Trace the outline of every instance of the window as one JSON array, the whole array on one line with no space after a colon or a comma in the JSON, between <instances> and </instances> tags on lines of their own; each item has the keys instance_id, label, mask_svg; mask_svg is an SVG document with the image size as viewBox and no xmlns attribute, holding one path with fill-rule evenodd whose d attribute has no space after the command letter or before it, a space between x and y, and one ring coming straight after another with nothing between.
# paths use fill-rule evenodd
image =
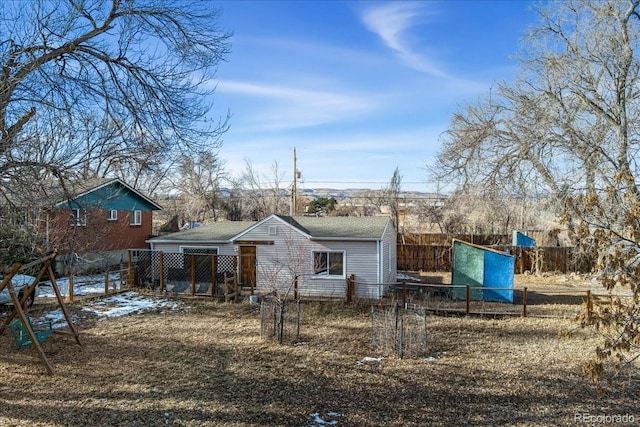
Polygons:
<instances>
[{"instance_id":1,"label":"window","mask_svg":"<svg viewBox=\"0 0 640 427\"><path fill-rule=\"evenodd\" d=\"M344 277L344 252L313 252L313 263L314 275L321 276L337 276Z\"/></svg>"},{"instance_id":2,"label":"window","mask_svg":"<svg viewBox=\"0 0 640 427\"><path fill-rule=\"evenodd\" d=\"M116 221L117 219L117 210L109 210L108 213L107 220L110 221Z\"/></svg>"},{"instance_id":3,"label":"window","mask_svg":"<svg viewBox=\"0 0 640 427\"><path fill-rule=\"evenodd\" d=\"M216 255L218 254L218 250L217 248L207 247L180 247L180 251L184 254L211 254Z\"/></svg>"},{"instance_id":4,"label":"window","mask_svg":"<svg viewBox=\"0 0 640 427\"><path fill-rule=\"evenodd\" d=\"M71 226L75 227L82 226L87 226L86 210L77 208L73 208L72 211L69 222Z\"/></svg>"},{"instance_id":5,"label":"window","mask_svg":"<svg viewBox=\"0 0 640 427\"><path fill-rule=\"evenodd\" d=\"M142 223L142 211L138 210L135 210L131 212L130 219L130 225L134 226L141 225Z\"/></svg>"}]
</instances>

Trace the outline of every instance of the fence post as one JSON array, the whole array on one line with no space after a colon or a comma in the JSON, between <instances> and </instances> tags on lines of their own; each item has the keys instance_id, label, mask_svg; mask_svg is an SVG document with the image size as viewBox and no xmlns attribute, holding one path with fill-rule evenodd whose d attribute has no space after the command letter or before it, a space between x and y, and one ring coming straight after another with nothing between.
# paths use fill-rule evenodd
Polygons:
<instances>
[{"instance_id":1,"label":"fence post","mask_svg":"<svg viewBox=\"0 0 640 427\"><path fill-rule=\"evenodd\" d=\"M522 317L527 317L527 307L528 291L527 287L524 287L523 292L523 302Z\"/></svg>"},{"instance_id":2,"label":"fence post","mask_svg":"<svg viewBox=\"0 0 640 427\"><path fill-rule=\"evenodd\" d=\"M232 276L233 294L234 302L238 302L238 257L236 257L238 256L234 257L233 268L233 278Z\"/></svg>"},{"instance_id":3,"label":"fence post","mask_svg":"<svg viewBox=\"0 0 640 427\"><path fill-rule=\"evenodd\" d=\"M68 293L68 297L70 302L74 302L73 301L74 294L73 296L74 281L73 279L74 275L72 273L69 278Z\"/></svg>"},{"instance_id":4,"label":"fence post","mask_svg":"<svg viewBox=\"0 0 640 427\"><path fill-rule=\"evenodd\" d=\"M211 278L210 282L211 288L210 292L212 297L216 296L215 295L216 286L217 278L217 255L213 254L211 256Z\"/></svg>"},{"instance_id":5,"label":"fence post","mask_svg":"<svg viewBox=\"0 0 640 427\"><path fill-rule=\"evenodd\" d=\"M132 250L130 249L128 250L127 251L127 261L128 265L127 272L127 288L132 288L133 286L133 275L132 254Z\"/></svg>"},{"instance_id":6,"label":"fence post","mask_svg":"<svg viewBox=\"0 0 640 427\"><path fill-rule=\"evenodd\" d=\"M353 299L353 297L355 286L355 275L353 274L352 273L346 281L346 303L351 303ZM297 284L297 279L296 282Z\"/></svg>"},{"instance_id":7,"label":"fence post","mask_svg":"<svg viewBox=\"0 0 640 427\"><path fill-rule=\"evenodd\" d=\"M470 285L467 284L466 287L466 315L469 315L470 313L470 302L471 298Z\"/></svg>"},{"instance_id":8,"label":"fence post","mask_svg":"<svg viewBox=\"0 0 640 427\"><path fill-rule=\"evenodd\" d=\"M191 296L195 295L196 287L196 263L195 254L192 254L191 257Z\"/></svg>"},{"instance_id":9,"label":"fence post","mask_svg":"<svg viewBox=\"0 0 640 427\"><path fill-rule=\"evenodd\" d=\"M402 297L403 307L406 308L407 302L407 296L406 281L402 281Z\"/></svg>"},{"instance_id":10,"label":"fence post","mask_svg":"<svg viewBox=\"0 0 640 427\"><path fill-rule=\"evenodd\" d=\"M405 332L404 323L404 316L403 314L400 318L400 323L399 344L399 355L400 359L403 359L404 357L405 335L404 337Z\"/></svg>"},{"instance_id":11,"label":"fence post","mask_svg":"<svg viewBox=\"0 0 640 427\"><path fill-rule=\"evenodd\" d=\"M105 287L105 295L108 295L109 293L109 275L108 271L106 272L105 273L104 283Z\"/></svg>"},{"instance_id":12,"label":"fence post","mask_svg":"<svg viewBox=\"0 0 640 427\"><path fill-rule=\"evenodd\" d=\"M293 288L294 292L294 300L297 301L298 301L298 278L297 274L294 278Z\"/></svg>"},{"instance_id":13,"label":"fence post","mask_svg":"<svg viewBox=\"0 0 640 427\"><path fill-rule=\"evenodd\" d=\"M165 288L164 267L164 256L162 251L160 252L159 253L159 270L160 268L159 276L160 284L159 282L160 288L160 293L164 293Z\"/></svg>"},{"instance_id":14,"label":"fence post","mask_svg":"<svg viewBox=\"0 0 640 427\"><path fill-rule=\"evenodd\" d=\"M224 293L225 303L228 303L230 298L230 287L229 287L227 275L225 273L224 277L223 282L224 280Z\"/></svg>"},{"instance_id":15,"label":"fence post","mask_svg":"<svg viewBox=\"0 0 640 427\"><path fill-rule=\"evenodd\" d=\"M589 290L586 291L587 296L586 305L586 317L588 321L591 320L592 308L593 308L592 304L591 291Z\"/></svg>"}]
</instances>

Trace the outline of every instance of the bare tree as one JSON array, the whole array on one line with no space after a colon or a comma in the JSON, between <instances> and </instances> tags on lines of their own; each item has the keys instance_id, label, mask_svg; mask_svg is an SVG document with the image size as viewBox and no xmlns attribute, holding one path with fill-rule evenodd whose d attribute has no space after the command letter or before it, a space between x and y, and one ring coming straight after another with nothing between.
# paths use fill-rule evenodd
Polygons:
<instances>
[{"instance_id":1,"label":"bare tree","mask_svg":"<svg viewBox=\"0 0 640 427\"><path fill-rule=\"evenodd\" d=\"M555 206L577 245L597 258L603 285L609 293L608 303L596 305L592 316L584 319L584 325L595 325L605 336L587 370L598 383L612 360L615 372L634 363L640 356L640 334L637 327L640 297L640 191L637 186L640 175L638 159L640 121L639 62L636 54L640 46L639 1L610 1L596 2L567 1L550 3L538 9L540 21L530 34L521 59L521 72L515 85L499 84L495 92L454 116L438 159L439 178L456 177L462 185L474 184L489 187L544 192L557 202Z\"/></svg>"},{"instance_id":2,"label":"bare tree","mask_svg":"<svg viewBox=\"0 0 640 427\"><path fill-rule=\"evenodd\" d=\"M271 175L266 175L254 169L251 159L245 159L245 170L239 180L243 188L242 192L244 201L243 204L244 210L243 217L253 220L259 220L271 214L287 214L289 210L288 205L288 194L281 186L282 180L284 175L280 170L278 163L274 162L271 166Z\"/></svg>"},{"instance_id":3,"label":"bare tree","mask_svg":"<svg viewBox=\"0 0 640 427\"><path fill-rule=\"evenodd\" d=\"M186 221L201 221L211 220L216 221L218 217L218 212L222 207L221 184L226 176L222 162L212 152L201 152L195 157L185 156L178 161L175 179L171 179L173 189L181 203L176 208L176 213Z\"/></svg>"},{"instance_id":4,"label":"bare tree","mask_svg":"<svg viewBox=\"0 0 640 427\"><path fill-rule=\"evenodd\" d=\"M400 201L402 177L398 167L396 167L386 189L386 202L389 208L391 219L395 229L401 233L400 227L399 218L400 212Z\"/></svg>"},{"instance_id":5,"label":"bare tree","mask_svg":"<svg viewBox=\"0 0 640 427\"><path fill-rule=\"evenodd\" d=\"M186 2L99 0L34 1L29 2L9 1L3 3L0 22L0 191L11 201L25 188L35 189L35 184L43 185L50 179L69 180L75 177L128 174L136 188L144 172L163 173L177 156L185 152L197 152L217 146L227 126L227 119L212 121L208 117L211 107L212 81L219 63L229 53L228 34L217 29L218 12L207 2Z\"/></svg>"}]
</instances>

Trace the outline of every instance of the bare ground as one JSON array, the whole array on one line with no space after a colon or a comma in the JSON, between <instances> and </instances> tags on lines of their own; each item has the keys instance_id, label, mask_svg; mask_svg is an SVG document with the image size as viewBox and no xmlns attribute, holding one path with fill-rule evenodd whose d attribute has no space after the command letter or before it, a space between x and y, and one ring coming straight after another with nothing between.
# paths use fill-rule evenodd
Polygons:
<instances>
[{"instance_id":1,"label":"bare ground","mask_svg":"<svg viewBox=\"0 0 640 427\"><path fill-rule=\"evenodd\" d=\"M505 317L501 318L446 316L428 317L429 357L409 360L375 353L371 347L371 323L368 306L346 306L340 303L309 303L304 305L300 338L296 343L280 344L261 340L259 312L249 304L227 304L198 300L184 300L181 311L160 311L103 320L85 319L79 324L85 346L81 348L69 337L54 335L42 344L57 373L49 377L41 365L0 361L0 426L315 426L334 421L340 426L440 426L473 425L546 426L583 425L586 416L640 418L636 398L640 393L640 384L634 379L600 397L582 371L582 364L592 355L598 337L567 319ZM0 337L0 355L31 357L35 352L28 350L17 351L7 333ZM71 312L80 313L81 302L70 305ZM364 361L368 357L384 357L379 361Z\"/></svg>"}]
</instances>

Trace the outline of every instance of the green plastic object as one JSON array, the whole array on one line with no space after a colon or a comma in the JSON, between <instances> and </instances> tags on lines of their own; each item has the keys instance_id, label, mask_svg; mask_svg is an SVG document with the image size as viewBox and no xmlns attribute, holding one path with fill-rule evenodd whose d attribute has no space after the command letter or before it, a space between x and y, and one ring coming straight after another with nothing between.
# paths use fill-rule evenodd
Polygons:
<instances>
[{"instance_id":1,"label":"green plastic object","mask_svg":"<svg viewBox=\"0 0 640 427\"><path fill-rule=\"evenodd\" d=\"M13 337L18 348L25 348L32 345L31 339L20 319L14 319L9 326L9 330ZM34 329L30 316L25 316L34 335L39 344L50 336L54 331L50 321L47 329Z\"/></svg>"}]
</instances>

